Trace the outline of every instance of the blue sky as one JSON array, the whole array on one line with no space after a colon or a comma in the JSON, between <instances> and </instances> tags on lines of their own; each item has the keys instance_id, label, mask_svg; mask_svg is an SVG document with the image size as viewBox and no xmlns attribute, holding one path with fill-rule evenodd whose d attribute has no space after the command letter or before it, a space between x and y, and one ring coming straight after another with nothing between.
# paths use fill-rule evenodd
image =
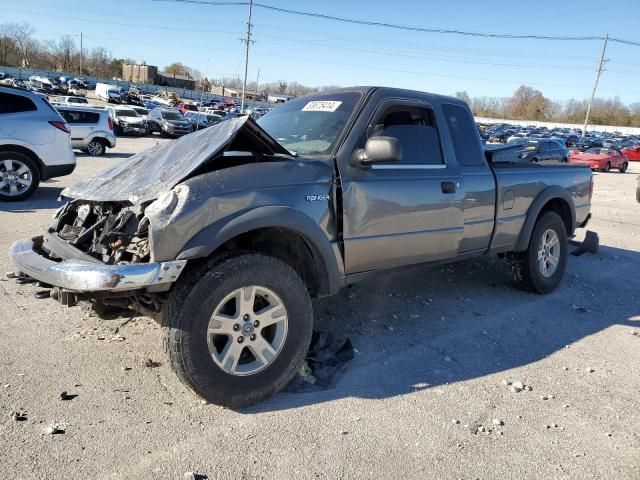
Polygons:
<instances>
[{"instance_id":1,"label":"blue sky","mask_svg":"<svg viewBox=\"0 0 640 480\"><path fill-rule=\"evenodd\" d=\"M259 67L261 83L284 79L310 85L385 85L449 94L465 89L472 96L509 96L521 83L533 86L552 99L586 98L590 95L596 65L603 42L550 41L489 39L440 34L407 32L377 27L360 26L254 9L254 38L249 65L249 78L254 81ZM37 39L55 39L64 34L84 34L85 48L104 46L116 57L128 57L162 67L177 60L194 67L211 77L243 75L244 46L240 41L246 27L248 8L241 6L208 6L147 0L97 2L82 0L0 0L0 21L26 21L35 26ZM322 2L283 0L263 0L267 5L398 24L485 32L548 35L609 35L640 42L640 0L598 1L571 1L499 2L490 0L400 1L326 0ZM607 51L608 62L598 90L598 97L619 97L626 103L640 102L640 47L610 44Z\"/></svg>"}]
</instances>

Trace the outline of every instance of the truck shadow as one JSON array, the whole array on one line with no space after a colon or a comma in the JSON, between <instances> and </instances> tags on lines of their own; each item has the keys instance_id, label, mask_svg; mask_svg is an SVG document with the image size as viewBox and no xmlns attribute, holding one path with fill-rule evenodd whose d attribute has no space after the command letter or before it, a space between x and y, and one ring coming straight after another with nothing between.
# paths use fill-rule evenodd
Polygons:
<instances>
[{"instance_id":1,"label":"truck shadow","mask_svg":"<svg viewBox=\"0 0 640 480\"><path fill-rule=\"evenodd\" d=\"M543 296L512 289L508 270L502 261L490 258L433 268L413 268L411 272L389 274L349 289L333 299L315 301L316 328L351 338L357 353L332 389L310 393L284 393L267 402L242 411L247 414L293 408L350 397L378 399L411 394L416 391L504 372L542 360L584 338L615 325L640 328L640 304L635 300L640 283L640 252L601 246L599 254L570 257L564 282L553 294ZM503 377L526 382L526 378L512 378L510 373Z\"/></svg>"}]
</instances>

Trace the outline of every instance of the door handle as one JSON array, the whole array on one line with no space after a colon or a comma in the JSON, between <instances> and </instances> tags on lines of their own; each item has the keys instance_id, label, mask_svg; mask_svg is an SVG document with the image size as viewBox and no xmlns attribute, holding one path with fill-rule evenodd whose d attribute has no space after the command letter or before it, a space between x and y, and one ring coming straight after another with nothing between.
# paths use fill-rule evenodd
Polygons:
<instances>
[{"instance_id":1,"label":"door handle","mask_svg":"<svg viewBox=\"0 0 640 480\"><path fill-rule=\"evenodd\" d=\"M441 183L441 185L442 193L447 194L451 194L456 192L456 183L451 181L446 181Z\"/></svg>"}]
</instances>

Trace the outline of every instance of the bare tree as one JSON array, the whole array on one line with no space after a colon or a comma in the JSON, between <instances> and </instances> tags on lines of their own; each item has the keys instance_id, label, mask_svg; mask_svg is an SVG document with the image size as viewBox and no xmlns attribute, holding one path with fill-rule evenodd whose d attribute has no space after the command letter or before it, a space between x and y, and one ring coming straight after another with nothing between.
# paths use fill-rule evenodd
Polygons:
<instances>
[{"instance_id":1,"label":"bare tree","mask_svg":"<svg viewBox=\"0 0 640 480\"><path fill-rule=\"evenodd\" d=\"M19 54L19 64L24 68L30 66L32 56L38 47L38 43L32 38L35 31L34 27L25 22L20 24L16 23L11 23L6 25L7 36L14 42Z\"/></svg>"},{"instance_id":2,"label":"bare tree","mask_svg":"<svg viewBox=\"0 0 640 480\"><path fill-rule=\"evenodd\" d=\"M57 69L66 72L76 72L79 68L79 51L74 39L69 35L63 35L58 41L51 44L51 53L55 61Z\"/></svg>"}]
</instances>

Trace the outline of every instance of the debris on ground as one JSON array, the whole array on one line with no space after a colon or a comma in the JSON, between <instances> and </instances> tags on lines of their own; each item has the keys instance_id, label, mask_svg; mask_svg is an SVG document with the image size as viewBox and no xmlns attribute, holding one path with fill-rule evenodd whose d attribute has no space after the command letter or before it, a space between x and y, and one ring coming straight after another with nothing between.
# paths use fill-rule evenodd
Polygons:
<instances>
[{"instance_id":1,"label":"debris on ground","mask_svg":"<svg viewBox=\"0 0 640 480\"><path fill-rule=\"evenodd\" d=\"M523 384L523 383L519 381L511 383L511 387L510 390L515 393L518 393L524 390L527 391L532 391L533 389L531 386Z\"/></svg>"},{"instance_id":2,"label":"debris on ground","mask_svg":"<svg viewBox=\"0 0 640 480\"><path fill-rule=\"evenodd\" d=\"M8 279L13 279L17 278L17 277L16 273L12 271L9 271L5 273L5 277Z\"/></svg>"},{"instance_id":3,"label":"debris on ground","mask_svg":"<svg viewBox=\"0 0 640 480\"><path fill-rule=\"evenodd\" d=\"M592 231L587 230L584 240L578 244L578 246L575 250L571 252L571 255L576 256L580 256L585 253L590 253L597 254L599 247L599 237L597 233ZM574 244L579 243L572 241L570 243Z\"/></svg>"},{"instance_id":4,"label":"debris on ground","mask_svg":"<svg viewBox=\"0 0 640 480\"><path fill-rule=\"evenodd\" d=\"M208 478L206 475L193 472L185 472L184 477L183 475L184 480L207 480Z\"/></svg>"},{"instance_id":5,"label":"debris on ground","mask_svg":"<svg viewBox=\"0 0 640 480\"><path fill-rule=\"evenodd\" d=\"M591 311L587 309L587 308L573 304L571 306L572 310L578 313L588 313Z\"/></svg>"},{"instance_id":6,"label":"debris on ground","mask_svg":"<svg viewBox=\"0 0 640 480\"><path fill-rule=\"evenodd\" d=\"M68 392L66 391L62 391L64 392L61 392L58 398L63 401L68 401L73 399L77 397L79 395L75 394L68 394Z\"/></svg>"},{"instance_id":7,"label":"debris on ground","mask_svg":"<svg viewBox=\"0 0 640 480\"><path fill-rule=\"evenodd\" d=\"M589 367L584 370L588 373L594 373L595 371L595 369Z\"/></svg>"},{"instance_id":8,"label":"debris on ground","mask_svg":"<svg viewBox=\"0 0 640 480\"><path fill-rule=\"evenodd\" d=\"M476 434L477 434L480 428L481 428L481 424L479 422L473 421L468 424L465 424L464 427L468 429L471 433Z\"/></svg>"},{"instance_id":9,"label":"debris on ground","mask_svg":"<svg viewBox=\"0 0 640 480\"><path fill-rule=\"evenodd\" d=\"M55 423L50 425L45 429L45 433L51 435L65 434L65 430L63 426L59 424Z\"/></svg>"},{"instance_id":10,"label":"debris on ground","mask_svg":"<svg viewBox=\"0 0 640 480\"><path fill-rule=\"evenodd\" d=\"M46 299L50 298L50 290L39 290L34 293L35 298L40 299Z\"/></svg>"},{"instance_id":11,"label":"debris on ground","mask_svg":"<svg viewBox=\"0 0 640 480\"><path fill-rule=\"evenodd\" d=\"M151 368L155 368L161 366L161 363L153 360L151 358L147 358L145 361L145 367Z\"/></svg>"},{"instance_id":12,"label":"debris on ground","mask_svg":"<svg viewBox=\"0 0 640 480\"><path fill-rule=\"evenodd\" d=\"M18 411L11 412L11 416L14 421L19 421L19 422L28 420L27 419L27 412L23 410L16 410Z\"/></svg>"},{"instance_id":13,"label":"debris on ground","mask_svg":"<svg viewBox=\"0 0 640 480\"><path fill-rule=\"evenodd\" d=\"M493 419L492 422L494 425L499 426L503 426L504 424L504 422L502 420L498 419Z\"/></svg>"},{"instance_id":14,"label":"debris on ground","mask_svg":"<svg viewBox=\"0 0 640 480\"><path fill-rule=\"evenodd\" d=\"M311 343L305 364L284 391L296 393L325 390L334 386L340 373L349 361L354 358L354 350L350 340L333 336L332 334L325 332L313 332Z\"/></svg>"}]
</instances>

